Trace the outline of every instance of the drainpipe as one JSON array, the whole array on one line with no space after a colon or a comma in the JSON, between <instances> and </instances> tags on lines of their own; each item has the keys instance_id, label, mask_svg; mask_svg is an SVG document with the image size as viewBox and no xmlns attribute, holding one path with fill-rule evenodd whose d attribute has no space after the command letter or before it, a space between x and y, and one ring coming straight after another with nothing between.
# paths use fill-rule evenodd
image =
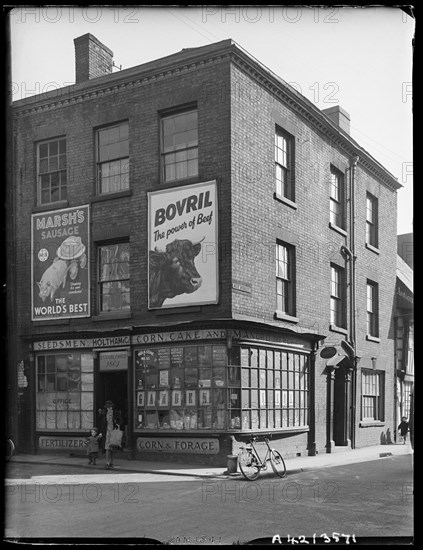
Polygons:
<instances>
[{"instance_id":1,"label":"drainpipe","mask_svg":"<svg viewBox=\"0 0 423 550\"><path fill-rule=\"evenodd\" d=\"M351 447L355 449L356 413L356 401L357 369L358 360L357 360L356 337L356 268L355 231L356 227L355 221L356 217L355 196L356 169L359 159L358 155L354 155L351 160L350 165L350 183L349 194L350 198L349 221L350 247L342 246L341 250L348 258L350 270L350 306L349 341L354 353L354 365L352 383L351 425Z\"/></svg>"}]
</instances>

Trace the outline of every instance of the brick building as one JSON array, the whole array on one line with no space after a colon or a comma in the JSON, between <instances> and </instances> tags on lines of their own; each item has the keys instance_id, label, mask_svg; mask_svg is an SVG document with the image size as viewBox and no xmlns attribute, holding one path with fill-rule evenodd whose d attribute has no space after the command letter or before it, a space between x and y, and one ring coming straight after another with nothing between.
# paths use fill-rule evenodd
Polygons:
<instances>
[{"instance_id":1,"label":"brick building","mask_svg":"<svg viewBox=\"0 0 423 550\"><path fill-rule=\"evenodd\" d=\"M9 300L9 352L10 428L21 452L71 451L79 446L105 400L112 399L124 413L128 456L222 464L250 433L271 433L273 443L286 457L331 452L389 441L394 427L394 331L392 320L396 275L396 179L349 136L349 114L339 107L321 111L231 40L179 52L143 65L112 73L113 53L90 34L75 39L76 84L13 103L13 179L8 192Z\"/></svg>"}]
</instances>

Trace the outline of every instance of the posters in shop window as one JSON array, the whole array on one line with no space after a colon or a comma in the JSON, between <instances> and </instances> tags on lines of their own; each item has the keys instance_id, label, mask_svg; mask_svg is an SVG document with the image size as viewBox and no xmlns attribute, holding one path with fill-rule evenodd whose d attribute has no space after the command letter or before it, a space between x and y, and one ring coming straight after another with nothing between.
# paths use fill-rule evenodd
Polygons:
<instances>
[{"instance_id":1,"label":"posters in shop window","mask_svg":"<svg viewBox=\"0 0 423 550\"><path fill-rule=\"evenodd\" d=\"M89 267L90 263L89 236L89 205L32 214L31 219L31 296L32 312L31 317L33 321L44 320L77 318L90 316L90 280Z\"/></svg>"},{"instance_id":2,"label":"posters in shop window","mask_svg":"<svg viewBox=\"0 0 423 550\"><path fill-rule=\"evenodd\" d=\"M218 302L218 241L217 237L218 217L216 180L196 184L151 192L148 195L149 229L149 247L148 278L149 282L148 305L149 309L157 309L205 304L213 304Z\"/></svg>"}]
</instances>

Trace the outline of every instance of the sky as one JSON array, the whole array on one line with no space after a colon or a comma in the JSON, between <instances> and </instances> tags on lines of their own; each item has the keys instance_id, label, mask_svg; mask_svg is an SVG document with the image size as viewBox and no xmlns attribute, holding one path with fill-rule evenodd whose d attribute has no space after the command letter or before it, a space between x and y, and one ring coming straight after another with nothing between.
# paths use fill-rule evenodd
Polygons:
<instances>
[{"instance_id":1,"label":"sky","mask_svg":"<svg viewBox=\"0 0 423 550\"><path fill-rule=\"evenodd\" d=\"M70 85L75 83L74 38L90 32L114 52L115 72L175 53L185 48L202 46L230 38L269 69L294 87L321 110L338 105L349 113L351 118L351 136L395 177L403 187L398 192L397 234L411 233L413 229L413 150L412 81L414 19L400 8L384 7L298 7L250 5L231 7L215 5L189 8L165 6L151 8L131 6L109 7L16 7L10 15L11 63L12 70L10 88L13 101Z\"/></svg>"}]
</instances>

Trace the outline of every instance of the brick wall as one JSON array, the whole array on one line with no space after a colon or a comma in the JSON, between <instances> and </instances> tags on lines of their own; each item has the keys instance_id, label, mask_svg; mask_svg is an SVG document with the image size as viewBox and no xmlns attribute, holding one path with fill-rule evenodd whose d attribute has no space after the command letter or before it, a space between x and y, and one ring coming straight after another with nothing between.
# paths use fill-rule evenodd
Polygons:
<instances>
[{"instance_id":1,"label":"brick wall","mask_svg":"<svg viewBox=\"0 0 423 550\"><path fill-rule=\"evenodd\" d=\"M349 271L348 264L340 253L341 246L350 246L351 231L347 224L346 236L329 227L330 165L334 164L344 172L346 186L350 176L349 166L350 156L335 143L331 142L285 104L279 101L237 67L233 66L231 74L232 98L231 122L232 130L232 204L237 206L232 211L232 278L250 283L253 288L251 294L233 291L233 313L294 330L310 330L326 336L324 345L337 345L348 337L348 333L330 331L330 262ZM392 431L394 358L393 335L391 323L395 283L396 195L359 166L356 177L356 216L357 354L362 357L357 374L357 406L356 410L357 432L356 446L380 443L388 430ZM277 239L295 245L296 263L296 323L276 320L274 316L276 307L275 246ZM275 124L295 135L296 195L295 208L274 199L274 140ZM374 427L359 427L361 395L361 367L372 365L371 357L378 357L377 368L385 372L385 424ZM327 408L327 379L326 362L317 355L315 391L316 411L316 439L319 452L325 452ZM366 278L379 283L380 343L366 341ZM379 199L379 254L365 248L366 190ZM345 318L349 319L350 305L347 299Z\"/></svg>"},{"instance_id":2,"label":"brick wall","mask_svg":"<svg viewBox=\"0 0 423 550\"><path fill-rule=\"evenodd\" d=\"M31 323L30 316L31 291L30 216L36 205L36 141L65 135L67 144L68 188L68 204L60 207L91 204L91 224L93 238L100 242L123 236L130 236L131 264L131 302L132 322L141 324L170 323L186 320L186 314L168 312L162 315L147 311L147 192L165 187L160 181L159 130L159 111L194 101L198 104L199 136L199 176L190 180L179 181L179 185L216 179L218 183L219 218L219 234L222 250L228 251L230 239L230 173L220 169L220 163L229 165L229 102L216 101L216 92L211 84L227 79L229 64L225 61L219 61L202 68L182 71L180 75L157 79L145 85L105 94L95 99L75 102L66 107L58 107L17 118L15 122L15 187L19 222L16 238L19 243L17 267L17 282L21 295L16 315L23 334L51 331L57 333L96 328L116 328L118 321L73 320L69 322ZM92 200L95 196L95 150L94 143L95 127L129 119L130 135L130 196L103 200ZM192 313L192 317L197 320L229 316L231 295L225 282L230 276L230 255L223 252L220 256L220 304L205 306ZM95 241L91 253L91 311L96 314L96 266Z\"/></svg>"}]
</instances>

